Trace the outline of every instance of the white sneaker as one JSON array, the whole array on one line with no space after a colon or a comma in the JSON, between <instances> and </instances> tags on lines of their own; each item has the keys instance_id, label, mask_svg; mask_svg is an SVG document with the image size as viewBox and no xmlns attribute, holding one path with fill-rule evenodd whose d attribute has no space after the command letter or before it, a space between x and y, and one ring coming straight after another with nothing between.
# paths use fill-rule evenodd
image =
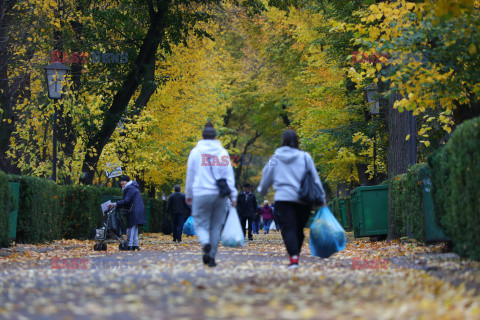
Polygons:
<instances>
[{"instance_id":1,"label":"white sneaker","mask_svg":"<svg viewBox=\"0 0 480 320\"><path fill-rule=\"evenodd\" d=\"M286 268L290 270L294 269L298 269L299 268L298 263L293 263L291 264Z\"/></svg>"}]
</instances>

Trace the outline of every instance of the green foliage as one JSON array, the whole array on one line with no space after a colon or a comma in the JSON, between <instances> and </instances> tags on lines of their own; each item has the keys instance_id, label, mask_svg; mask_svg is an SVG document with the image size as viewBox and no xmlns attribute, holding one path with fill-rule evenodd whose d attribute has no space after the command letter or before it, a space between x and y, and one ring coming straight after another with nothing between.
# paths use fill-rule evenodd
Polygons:
<instances>
[{"instance_id":1,"label":"green foliage","mask_svg":"<svg viewBox=\"0 0 480 320\"><path fill-rule=\"evenodd\" d=\"M343 228L345 225L347 230L352 228L351 213L351 208L350 197L343 197L341 198L334 198L331 202L330 207L332 210L332 212L335 217L342 226ZM342 211L342 205L344 208L346 221L343 220Z\"/></svg>"},{"instance_id":2,"label":"green foliage","mask_svg":"<svg viewBox=\"0 0 480 320\"><path fill-rule=\"evenodd\" d=\"M454 246L454 251L462 255L473 259L480 260L480 234L477 229L480 224L480 188L478 182L480 178L480 117L465 122L456 129L447 145L431 157L429 164L432 169L432 178L434 202L439 221L445 232L452 239Z\"/></svg>"},{"instance_id":3,"label":"green foliage","mask_svg":"<svg viewBox=\"0 0 480 320\"><path fill-rule=\"evenodd\" d=\"M407 224L409 224L411 232L414 238L420 241L425 241L424 219L424 215L420 170L427 167L426 163L421 163L414 166L410 167L407 173L398 176L390 180L389 187L391 194L394 224L397 230L401 236L407 236Z\"/></svg>"},{"instance_id":4,"label":"green foliage","mask_svg":"<svg viewBox=\"0 0 480 320\"><path fill-rule=\"evenodd\" d=\"M88 237L91 229L101 227L103 220L101 207L102 199L102 195L109 195L122 196L122 191L118 188L105 188L86 186L70 186L64 188L64 200L63 204L64 208L64 212L62 218L62 237L71 239L72 238L79 239Z\"/></svg>"},{"instance_id":5,"label":"green foliage","mask_svg":"<svg viewBox=\"0 0 480 320\"><path fill-rule=\"evenodd\" d=\"M342 223L342 218L340 208L340 199L338 198L336 198L332 200L332 206L333 212L332 212L336 219L341 223Z\"/></svg>"},{"instance_id":6,"label":"green foliage","mask_svg":"<svg viewBox=\"0 0 480 320\"><path fill-rule=\"evenodd\" d=\"M88 238L91 229L101 226L103 220L101 210L102 196L106 195L113 196L122 196L121 188L106 188L87 186L60 186L49 180L19 176L10 176L10 181L20 182L19 207L17 229L17 243L40 243L65 238L73 238L77 239ZM0 227L4 226L0 218ZM0 177L0 187L2 182Z\"/></svg>"},{"instance_id":7,"label":"green foliage","mask_svg":"<svg viewBox=\"0 0 480 320\"><path fill-rule=\"evenodd\" d=\"M440 225L442 225L442 221L445 214L445 209L449 200L448 198L449 190L448 182L449 168L447 164L447 146L439 149L429 158L429 167L432 168L432 195L434 203L436 215L436 222Z\"/></svg>"},{"instance_id":8,"label":"green foliage","mask_svg":"<svg viewBox=\"0 0 480 320\"><path fill-rule=\"evenodd\" d=\"M17 242L22 243L40 243L60 239L62 234L62 217L64 208L63 203L64 189L52 181L38 178L18 176L11 176L10 180L20 182L19 210L18 214L17 231Z\"/></svg>"},{"instance_id":9,"label":"green foliage","mask_svg":"<svg viewBox=\"0 0 480 320\"><path fill-rule=\"evenodd\" d=\"M9 186L7 177L4 173L0 171L0 247L4 247L8 246L10 242L8 237L9 231L9 223L10 213L13 209L13 197Z\"/></svg>"},{"instance_id":10,"label":"green foliage","mask_svg":"<svg viewBox=\"0 0 480 320\"><path fill-rule=\"evenodd\" d=\"M149 228L149 232L157 233L162 231L162 226L166 216L165 211L165 201L157 199L150 199L150 215Z\"/></svg>"}]
</instances>

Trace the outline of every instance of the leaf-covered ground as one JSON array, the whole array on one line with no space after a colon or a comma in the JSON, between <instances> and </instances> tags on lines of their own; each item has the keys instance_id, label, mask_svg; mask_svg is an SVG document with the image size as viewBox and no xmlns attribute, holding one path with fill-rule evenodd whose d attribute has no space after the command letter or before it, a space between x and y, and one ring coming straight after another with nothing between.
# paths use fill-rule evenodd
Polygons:
<instances>
[{"instance_id":1,"label":"leaf-covered ground","mask_svg":"<svg viewBox=\"0 0 480 320\"><path fill-rule=\"evenodd\" d=\"M451 253L445 253L444 245L424 246L415 243L383 242L370 243L367 239L353 239L350 234L347 249L327 259L312 258L306 243L303 249L300 269L296 271L286 269L287 260L280 234L275 232L268 235L259 234L243 248L219 248L218 268L210 269L203 266L199 246L195 237L185 238L182 244L173 244L171 237L155 234L144 234L140 236L142 252L120 252L116 243L109 244L107 253L92 251L93 241L64 240L45 245L18 245L12 248L0 250L0 318L11 319L31 318L40 319L480 319L480 263L462 259Z\"/></svg>"}]
</instances>

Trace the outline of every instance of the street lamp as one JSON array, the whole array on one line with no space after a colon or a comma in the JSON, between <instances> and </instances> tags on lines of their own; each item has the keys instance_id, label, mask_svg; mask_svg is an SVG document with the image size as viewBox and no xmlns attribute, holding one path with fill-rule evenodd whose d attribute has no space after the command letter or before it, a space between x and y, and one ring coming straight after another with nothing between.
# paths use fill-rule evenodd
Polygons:
<instances>
[{"instance_id":1,"label":"street lamp","mask_svg":"<svg viewBox=\"0 0 480 320\"><path fill-rule=\"evenodd\" d=\"M379 95L378 88L375 84L371 84L373 85L368 86L365 90L366 99L369 105L370 106L369 111L371 115L378 115L380 110L379 103Z\"/></svg>"},{"instance_id":2,"label":"street lamp","mask_svg":"<svg viewBox=\"0 0 480 320\"><path fill-rule=\"evenodd\" d=\"M54 105L53 135L53 153L52 166L53 166L51 179L56 182L57 152L57 101L63 97L63 90L66 74L71 69L59 62L55 62L45 67L45 72L49 98L53 99Z\"/></svg>"},{"instance_id":3,"label":"street lamp","mask_svg":"<svg viewBox=\"0 0 480 320\"><path fill-rule=\"evenodd\" d=\"M365 92L366 100L369 105L369 111L370 115L374 116L379 114L380 110L379 101L379 94L378 87L374 84L372 84L365 89ZM373 176L374 182L376 185L377 181L377 168L376 159L377 155L376 148L377 140L376 133L376 129L374 132L374 147L373 145L374 151L373 157L374 165L374 171Z\"/></svg>"}]
</instances>

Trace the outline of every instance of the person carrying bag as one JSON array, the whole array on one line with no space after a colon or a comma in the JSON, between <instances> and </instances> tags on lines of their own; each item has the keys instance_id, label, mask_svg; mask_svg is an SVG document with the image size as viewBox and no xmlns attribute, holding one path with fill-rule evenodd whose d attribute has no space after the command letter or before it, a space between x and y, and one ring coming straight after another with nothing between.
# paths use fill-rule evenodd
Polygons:
<instances>
[{"instance_id":1,"label":"person carrying bag","mask_svg":"<svg viewBox=\"0 0 480 320\"><path fill-rule=\"evenodd\" d=\"M325 193L314 164L312 157L306 152L299 150L298 135L292 130L285 130L282 134L282 147L278 148L264 168L262 172L262 178L258 188L258 192L263 195L267 194L270 186L273 185L275 192L275 209L278 216L278 221L281 227L281 232L290 260L289 269L298 269L300 251L304 240L304 229L308 221L311 211L313 205L325 205Z\"/></svg>"},{"instance_id":2,"label":"person carrying bag","mask_svg":"<svg viewBox=\"0 0 480 320\"><path fill-rule=\"evenodd\" d=\"M219 140L216 140L216 130L209 121L205 126L202 133L203 137L191 151L188 159L186 185L185 192L187 205L192 205L192 214L194 222L194 229L202 247L203 254L202 259L204 264L214 268L216 265L215 257L220 240L222 228L226 218L226 200L228 195L231 199L233 208L236 206L237 189L235 187L235 182L233 169L230 162L230 156Z\"/></svg>"}]
</instances>

